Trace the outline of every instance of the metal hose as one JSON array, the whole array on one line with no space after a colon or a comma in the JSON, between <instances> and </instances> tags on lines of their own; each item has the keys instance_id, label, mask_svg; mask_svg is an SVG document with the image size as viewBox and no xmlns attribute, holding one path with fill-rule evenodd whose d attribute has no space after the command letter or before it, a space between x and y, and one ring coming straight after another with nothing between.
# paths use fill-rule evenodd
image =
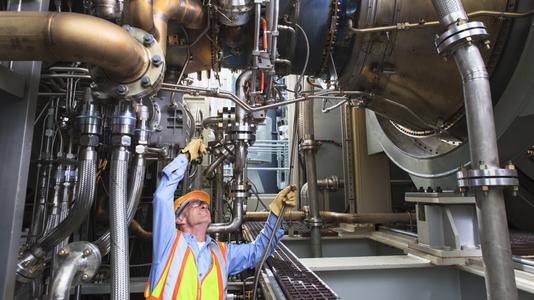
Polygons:
<instances>
[{"instance_id":1,"label":"metal hose","mask_svg":"<svg viewBox=\"0 0 534 300\"><path fill-rule=\"evenodd\" d=\"M96 183L97 153L93 147L89 146L82 151L79 169L78 198L72 207L69 216L48 234L40 239L37 244L32 248L32 252L38 256L38 251L33 251L34 250L40 249L45 252L49 251L73 232L78 229L87 216L93 203L95 197Z\"/></svg>"},{"instance_id":2,"label":"metal hose","mask_svg":"<svg viewBox=\"0 0 534 300\"><path fill-rule=\"evenodd\" d=\"M127 190L128 152L124 146L118 146L113 152L110 173L110 217L111 239L111 264L112 268L111 277L112 281L111 292L111 299L122 300L129 300L129 280L128 233L126 212Z\"/></svg>"},{"instance_id":3,"label":"metal hose","mask_svg":"<svg viewBox=\"0 0 534 300\"><path fill-rule=\"evenodd\" d=\"M128 224L131 223L135 215L141 196L144 184L144 180L146 168L146 161L143 155L139 154L134 158L132 175L128 186L127 220ZM108 254L110 250L111 245L110 238L110 232L109 230L103 234L95 243L98 247L103 257Z\"/></svg>"}]
</instances>

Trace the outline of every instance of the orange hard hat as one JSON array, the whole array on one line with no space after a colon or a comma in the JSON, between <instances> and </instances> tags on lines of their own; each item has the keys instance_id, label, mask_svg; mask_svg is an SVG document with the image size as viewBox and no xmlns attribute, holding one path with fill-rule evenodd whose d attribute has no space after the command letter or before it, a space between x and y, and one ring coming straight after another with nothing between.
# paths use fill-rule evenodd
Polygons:
<instances>
[{"instance_id":1,"label":"orange hard hat","mask_svg":"<svg viewBox=\"0 0 534 300\"><path fill-rule=\"evenodd\" d=\"M210 202L210 198L209 194L203 191L199 190L194 190L174 200L174 210L177 217L180 214L182 209L186 206L186 204L190 202L190 200L199 200L204 201L208 203L209 206Z\"/></svg>"}]
</instances>

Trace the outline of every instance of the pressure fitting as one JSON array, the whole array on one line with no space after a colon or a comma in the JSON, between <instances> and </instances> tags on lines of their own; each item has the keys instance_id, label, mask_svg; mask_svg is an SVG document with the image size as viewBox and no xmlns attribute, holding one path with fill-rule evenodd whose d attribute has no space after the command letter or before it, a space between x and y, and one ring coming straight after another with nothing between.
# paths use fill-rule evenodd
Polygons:
<instances>
[{"instance_id":1,"label":"pressure fitting","mask_svg":"<svg viewBox=\"0 0 534 300\"><path fill-rule=\"evenodd\" d=\"M80 134L80 145L85 146L97 147L99 143L99 138L101 134L102 126L102 118L98 108L97 104L94 99L92 93L91 88L86 88L84 98L84 102L82 105L81 113L76 117L76 125L79 130Z\"/></svg>"},{"instance_id":2,"label":"pressure fitting","mask_svg":"<svg viewBox=\"0 0 534 300\"><path fill-rule=\"evenodd\" d=\"M157 92L163 80L165 68L164 54L163 51L152 35L140 29L126 25L122 28L127 31L135 40L143 46L146 55L144 57L145 71L140 74L137 78L132 81L124 82L117 82L109 78L101 67L94 66L89 69L96 84L95 88L98 92L100 98L114 98L130 100L135 100L150 96Z\"/></svg>"},{"instance_id":3,"label":"pressure fitting","mask_svg":"<svg viewBox=\"0 0 534 300\"><path fill-rule=\"evenodd\" d=\"M130 103L125 101L120 101L115 107L115 111L112 117L112 137L111 142L113 146L117 146L130 147L132 143L131 139L134 133L136 122L136 118Z\"/></svg>"}]
</instances>

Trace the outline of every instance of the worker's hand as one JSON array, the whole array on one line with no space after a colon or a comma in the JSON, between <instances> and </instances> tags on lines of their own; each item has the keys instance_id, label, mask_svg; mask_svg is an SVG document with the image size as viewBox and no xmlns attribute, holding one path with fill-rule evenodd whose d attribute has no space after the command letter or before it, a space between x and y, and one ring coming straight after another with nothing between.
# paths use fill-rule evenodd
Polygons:
<instances>
[{"instance_id":1,"label":"worker's hand","mask_svg":"<svg viewBox=\"0 0 534 300\"><path fill-rule=\"evenodd\" d=\"M283 205L284 203L287 207L292 208L296 206L296 196L295 192L296 190L296 186L294 185L290 185L279 192L275 198L270 205L271 212L277 216L279 216Z\"/></svg>"},{"instance_id":2,"label":"worker's hand","mask_svg":"<svg viewBox=\"0 0 534 300\"><path fill-rule=\"evenodd\" d=\"M190 158L190 162L197 159L199 155L203 155L207 153L206 151L206 147L203 142L202 139L192 139L188 145L180 151L182 152L180 153L189 153Z\"/></svg>"}]
</instances>

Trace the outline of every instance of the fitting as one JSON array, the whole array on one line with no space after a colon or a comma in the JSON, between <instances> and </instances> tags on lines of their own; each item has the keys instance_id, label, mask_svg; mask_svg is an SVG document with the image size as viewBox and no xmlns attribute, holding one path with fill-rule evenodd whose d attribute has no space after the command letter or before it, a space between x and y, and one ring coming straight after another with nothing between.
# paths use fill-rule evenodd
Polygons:
<instances>
[{"instance_id":1,"label":"fitting","mask_svg":"<svg viewBox=\"0 0 534 300\"><path fill-rule=\"evenodd\" d=\"M138 42L143 45L146 53L145 60L147 67L144 73L134 80L126 82L117 82L110 80L101 67L95 66L91 67L90 71L95 83L95 90L98 90L98 98L116 98L128 100L135 100L150 96L156 93L163 80L165 67L164 54L159 44L155 42L154 37L141 29L126 25L122 28L127 32Z\"/></svg>"},{"instance_id":2,"label":"fitting","mask_svg":"<svg viewBox=\"0 0 534 300\"><path fill-rule=\"evenodd\" d=\"M115 111L112 117L112 137L111 141L112 145L117 146L122 146L127 147L131 146L131 139L134 132L135 127L136 123L136 119L135 115L132 111L132 108L129 102L121 101L115 107Z\"/></svg>"}]
</instances>

